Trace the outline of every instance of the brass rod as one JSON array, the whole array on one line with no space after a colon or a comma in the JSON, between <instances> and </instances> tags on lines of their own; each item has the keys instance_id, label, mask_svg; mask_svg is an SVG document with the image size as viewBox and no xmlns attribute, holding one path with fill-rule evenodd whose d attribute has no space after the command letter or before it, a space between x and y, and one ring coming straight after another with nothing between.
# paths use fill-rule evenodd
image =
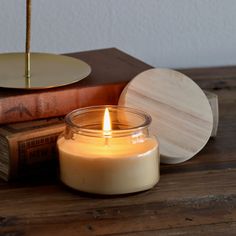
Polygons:
<instances>
[{"instance_id":1,"label":"brass rod","mask_svg":"<svg viewBox=\"0 0 236 236\"><path fill-rule=\"evenodd\" d=\"M31 30L31 0L26 0L26 33L25 50L25 73L26 83L29 84L30 84L30 81L29 81L31 74L30 69L31 65L30 60L30 48Z\"/></svg>"}]
</instances>

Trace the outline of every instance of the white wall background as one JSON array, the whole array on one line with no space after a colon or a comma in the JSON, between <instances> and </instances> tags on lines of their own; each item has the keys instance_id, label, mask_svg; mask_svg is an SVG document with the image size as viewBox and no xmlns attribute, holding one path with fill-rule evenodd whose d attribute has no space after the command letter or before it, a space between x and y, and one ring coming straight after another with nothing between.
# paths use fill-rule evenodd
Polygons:
<instances>
[{"instance_id":1,"label":"white wall background","mask_svg":"<svg viewBox=\"0 0 236 236\"><path fill-rule=\"evenodd\" d=\"M236 0L32 0L32 28L32 51L38 51L60 53L87 50L110 47L117 47L141 59L154 66L165 67L192 67L226 65L236 64ZM25 0L0 0L0 52L24 51L25 25Z\"/></svg>"}]
</instances>

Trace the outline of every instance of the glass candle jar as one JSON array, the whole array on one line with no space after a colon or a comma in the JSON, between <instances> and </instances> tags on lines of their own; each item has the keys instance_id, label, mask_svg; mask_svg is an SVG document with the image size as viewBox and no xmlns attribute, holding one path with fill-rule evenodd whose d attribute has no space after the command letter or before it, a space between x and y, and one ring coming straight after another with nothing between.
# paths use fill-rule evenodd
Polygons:
<instances>
[{"instance_id":1,"label":"glass candle jar","mask_svg":"<svg viewBox=\"0 0 236 236\"><path fill-rule=\"evenodd\" d=\"M141 111L131 108L116 106L98 106L79 109L71 112L65 117L66 125L65 132L60 136L57 143L59 152L60 172L61 180L70 187L78 190L98 194L122 194L146 190L151 188L159 181L159 165L160 161L159 152L159 147L156 138L149 135L148 128L151 122L151 117L147 114Z\"/></svg>"}]
</instances>

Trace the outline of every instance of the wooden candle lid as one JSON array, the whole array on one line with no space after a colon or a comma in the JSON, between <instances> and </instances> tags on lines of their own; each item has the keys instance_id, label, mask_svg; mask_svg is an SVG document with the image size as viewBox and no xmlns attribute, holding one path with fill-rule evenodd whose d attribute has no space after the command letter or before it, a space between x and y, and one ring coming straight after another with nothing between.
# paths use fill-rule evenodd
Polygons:
<instances>
[{"instance_id":1,"label":"wooden candle lid","mask_svg":"<svg viewBox=\"0 0 236 236\"><path fill-rule=\"evenodd\" d=\"M183 162L191 158L204 147L211 135L213 124L213 117L211 107L205 94L196 83L182 73L168 69L150 69L136 76L125 88L122 93L119 100L119 105L136 108L144 111L148 113L152 116L152 123L150 127L150 132L157 137L160 143L161 162L164 163L173 164Z\"/></svg>"}]
</instances>

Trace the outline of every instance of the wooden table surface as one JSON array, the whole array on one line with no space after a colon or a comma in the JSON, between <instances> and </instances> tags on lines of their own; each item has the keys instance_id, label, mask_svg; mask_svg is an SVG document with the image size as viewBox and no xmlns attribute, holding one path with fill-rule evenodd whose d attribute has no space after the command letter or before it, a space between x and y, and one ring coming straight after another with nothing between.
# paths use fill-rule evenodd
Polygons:
<instances>
[{"instance_id":1,"label":"wooden table surface","mask_svg":"<svg viewBox=\"0 0 236 236\"><path fill-rule=\"evenodd\" d=\"M0 180L0 235L14 236L31 235L118 235L137 236L162 235L236 235L236 67L196 69L181 70L186 74L191 77L203 88L217 93L219 97L219 108L220 114L218 134L215 139L211 139L204 149L191 160L181 164L173 165L161 165L161 179L157 186L148 191L123 196L107 197L100 197L73 191L62 185L58 179L51 179L29 180L10 184Z\"/></svg>"}]
</instances>

